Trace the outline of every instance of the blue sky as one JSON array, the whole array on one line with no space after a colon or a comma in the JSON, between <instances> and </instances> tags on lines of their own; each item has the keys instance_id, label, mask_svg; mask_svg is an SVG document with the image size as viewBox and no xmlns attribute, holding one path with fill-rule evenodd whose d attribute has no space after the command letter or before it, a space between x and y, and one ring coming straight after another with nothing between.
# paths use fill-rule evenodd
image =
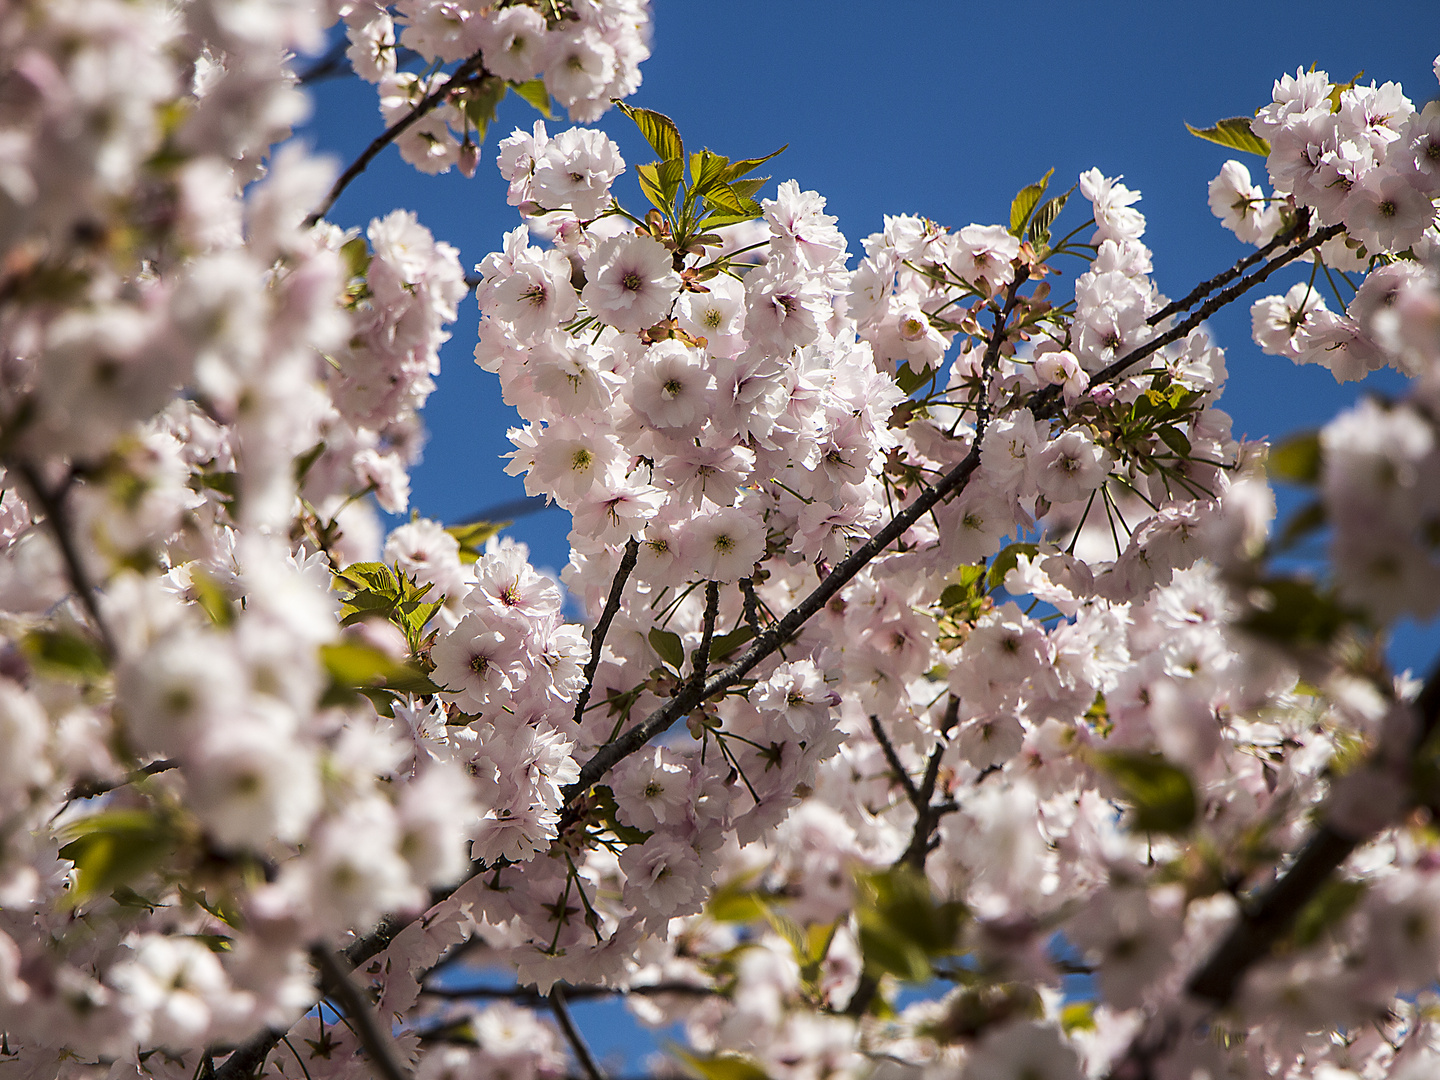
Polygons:
<instances>
[{"instance_id":1,"label":"blue sky","mask_svg":"<svg viewBox=\"0 0 1440 1080\"><path fill-rule=\"evenodd\" d=\"M1175 297L1248 251L1211 216L1205 188L1229 154L1188 134L1184 126L1252 112L1269 99L1273 79L1313 63L1343 81L1356 74L1401 82L1417 106L1440 94L1430 66L1440 47L1440 4L1435 1L1128 3L1089 0L995 4L902 0L881 4L843 0L658 0L653 55L632 103L669 113L689 143L739 158L790 147L764 170L825 194L854 253L887 213L919 213L951 226L1005 221L1013 193L1054 166L1060 191L1091 165L1141 190L1159 286ZM521 482L500 472L514 415L501 402L496 381L472 364L477 316L469 299L442 355L442 374L426 415L431 441L413 479L414 507L449 524L523 494ZM422 176L402 163L392 147L342 196L330 219L358 226L398 206L413 209L436 236L457 246L468 271L518 223L494 164L494 143L516 125L530 126L537 114L513 96L502 105L475 178ZM1336 386L1328 372L1265 356L1249 340L1248 300L1214 318L1210 327L1226 350L1230 379L1223 403L1242 435L1275 437L1324 422L1357 392ZM348 163L382 128L373 87L352 79L317 84L315 116L300 134ZM511 533L530 544L536 563L558 568L567 560L568 516L554 509L517 521ZM629 121L614 110L601 122L633 166L653 157ZM1403 635L1391 654L1400 662L1427 669L1438 642L1433 632ZM643 206L629 172L617 188L627 205ZM1085 204L1077 197L1058 225L1067 232ZM600 1024L627 1044L610 1008ZM1281 293L1302 271L1271 279ZM1264 176L1261 159L1247 158L1253 176Z\"/></svg>"}]
</instances>

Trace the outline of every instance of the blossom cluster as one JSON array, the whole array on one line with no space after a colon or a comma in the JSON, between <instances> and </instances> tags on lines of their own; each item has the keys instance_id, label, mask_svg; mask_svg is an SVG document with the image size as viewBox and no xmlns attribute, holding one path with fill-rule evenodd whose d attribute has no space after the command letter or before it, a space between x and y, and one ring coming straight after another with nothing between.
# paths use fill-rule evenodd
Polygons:
<instances>
[{"instance_id":1,"label":"blossom cluster","mask_svg":"<svg viewBox=\"0 0 1440 1080\"><path fill-rule=\"evenodd\" d=\"M1435 692L1384 668L1374 627L1438 610L1440 291L1434 228L1436 118L1391 84L1334 86L1321 71L1281 80L1250 135L1269 139L1271 199L1232 161L1210 187L1211 209L1277 268L1307 256L1315 273L1363 274L1342 316L1325 310L1312 280L1254 307L1260 347L1354 378L1389 363L1414 381L1400 399L1362 403L1269 458L1270 469L1316 486L1315 524L1331 529L1330 576L1298 578L1275 561L1266 447L1236 439L1219 403L1227 368L1193 298L1173 303L1157 285L1138 192L1092 168L1060 195L1044 179L1019 193L1005 225L890 217L852 253L822 195L788 179L760 201L759 160L687 153L668 117L626 107L661 159L630 166L603 132L535 126L501 141L496 162L522 221L478 267L479 362L520 417L507 470L571 515L570 560L557 580L512 539L414 517L382 538L374 508L404 510L441 347L467 288L457 252L400 209L352 232L318 221L334 169L282 140L305 106L288 64L345 19L354 69L380 85L387 122L413 116L399 148L424 171L474 166L474 135L510 86L590 120L638 84L649 9L609 0L546 3L65 0L0 13L7 91L0 152L0 1044L25 1076L349 1078L384 1064L420 1077L561 1077L590 1067L563 1004L568 992L623 993L646 1023L683 1026L692 1065L706 1075L1078 1080L1142 1066L1161 1076L1423 1077L1440 1061L1432 986L1440 963L1428 734ZM1344 848L1340 869L1220 991L1206 972L1312 837ZM515 1002L480 1002L462 989L472 964L513 972ZM614 193L630 170L653 207L635 214ZM1081 265L1069 297L1051 294L1065 258ZM1056 235L1076 190L1079 226ZM558 1030L525 1005L547 996Z\"/></svg>"},{"instance_id":2,"label":"blossom cluster","mask_svg":"<svg viewBox=\"0 0 1440 1080\"><path fill-rule=\"evenodd\" d=\"M575 122L594 122L609 108L612 100L632 95L641 83L639 65L649 56L649 0L529 0L501 5L488 0L408 0L388 4L375 0L348 0L340 6L350 44L346 54L356 74L377 86L381 113L387 124L397 123L430 94L445 90L444 104L410 125L397 142L404 159L425 173L441 173L458 166L467 176L473 174L479 159L479 146L499 100L510 87L534 87L543 100L554 98ZM453 84L441 66L464 60L467 74ZM401 59L418 58L422 70L406 70Z\"/></svg>"}]
</instances>

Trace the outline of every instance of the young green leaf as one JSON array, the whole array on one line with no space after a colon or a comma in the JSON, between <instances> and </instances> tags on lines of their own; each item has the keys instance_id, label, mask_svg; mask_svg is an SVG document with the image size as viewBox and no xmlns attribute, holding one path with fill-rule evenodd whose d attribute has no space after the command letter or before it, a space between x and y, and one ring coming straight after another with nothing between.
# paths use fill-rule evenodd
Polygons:
<instances>
[{"instance_id":1,"label":"young green leaf","mask_svg":"<svg viewBox=\"0 0 1440 1080\"><path fill-rule=\"evenodd\" d=\"M677 673L683 669L684 661L684 652L682 640L677 634L657 627L649 631L648 640L659 658Z\"/></svg>"},{"instance_id":2,"label":"young green leaf","mask_svg":"<svg viewBox=\"0 0 1440 1080\"><path fill-rule=\"evenodd\" d=\"M542 114L545 119L550 120L554 116L552 104L549 94L542 79L537 78L521 83L511 85L514 93L530 104Z\"/></svg>"},{"instance_id":3,"label":"young green leaf","mask_svg":"<svg viewBox=\"0 0 1440 1080\"><path fill-rule=\"evenodd\" d=\"M614 104L633 121L662 160L683 159L684 155L683 141L675 124L668 116L652 110L632 107L616 99Z\"/></svg>"},{"instance_id":4,"label":"young green leaf","mask_svg":"<svg viewBox=\"0 0 1440 1080\"><path fill-rule=\"evenodd\" d=\"M1123 797L1132 804L1134 828L1144 831L1178 834L1188 830L1197 816L1198 804L1192 782L1187 774L1158 754L1129 751L1113 751L1097 755L1097 766L1113 780Z\"/></svg>"},{"instance_id":5,"label":"young green leaf","mask_svg":"<svg viewBox=\"0 0 1440 1080\"><path fill-rule=\"evenodd\" d=\"M1238 151L1268 156L1270 152L1270 145L1267 140L1254 134L1251 129L1251 118L1243 117L1233 117L1218 121L1213 127L1199 129L1187 123L1185 125L1192 135Z\"/></svg>"},{"instance_id":6,"label":"young green leaf","mask_svg":"<svg viewBox=\"0 0 1440 1080\"><path fill-rule=\"evenodd\" d=\"M498 522L476 521L447 527L445 531L457 540L460 546L459 557L463 563L475 563L483 553L486 542L513 523L509 521Z\"/></svg>"},{"instance_id":7,"label":"young green leaf","mask_svg":"<svg viewBox=\"0 0 1440 1080\"><path fill-rule=\"evenodd\" d=\"M1005 578L1018 564L1018 558L1022 553L1032 558L1038 553L1038 545L1034 543L1011 543L997 553L990 565L986 579L988 588L993 589L1003 586Z\"/></svg>"},{"instance_id":8,"label":"young green leaf","mask_svg":"<svg viewBox=\"0 0 1440 1080\"><path fill-rule=\"evenodd\" d=\"M21 649L34 667L46 674L63 679L84 683L93 682L104 677L107 671L107 665L99 649L86 638L70 629L34 629L21 640Z\"/></svg>"},{"instance_id":9,"label":"young green leaf","mask_svg":"<svg viewBox=\"0 0 1440 1080\"><path fill-rule=\"evenodd\" d=\"M636 173L642 192L650 203L666 215L674 213L671 201L666 195L659 173L659 162L636 166Z\"/></svg>"},{"instance_id":10,"label":"young green leaf","mask_svg":"<svg viewBox=\"0 0 1440 1080\"><path fill-rule=\"evenodd\" d=\"M1018 237L1022 235L1032 212L1046 191L1050 179L1054 171L1053 166L1040 180L1023 188L1011 202L1009 233Z\"/></svg>"},{"instance_id":11,"label":"young green leaf","mask_svg":"<svg viewBox=\"0 0 1440 1080\"><path fill-rule=\"evenodd\" d=\"M729 159L705 149L690 154L690 163L691 191L703 194L717 184L724 183L724 174L729 164Z\"/></svg>"},{"instance_id":12,"label":"young green leaf","mask_svg":"<svg viewBox=\"0 0 1440 1080\"><path fill-rule=\"evenodd\" d=\"M1031 219L1026 234L1032 245L1039 246L1048 244L1050 237L1050 227L1063 209L1074 189L1073 185L1070 190L1046 201L1036 209Z\"/></svg>"},{"instance_id":13,"label":"young green leaf","mask_svg":"<svg viewBox=\"0 0 1440 1080\"><path fill-rule=\"evenodd\" d=\"M1295 484L1310 485L1317 483L1320 478L1322 463L1321 449L1318 432L1312 430L1293 435L1271 449L1267 461L1267 472L1276 479Z\"/></svg>"},{"instance_id":14,"label":"young green leaf","mask_svg":"<svg viewBox=\"0 0 1440 1080\"><path fill-rule=\"evenodd\" d=\"M61 857L71 860L76 868L75 885L70 900L76 906L137 879L168 860L178 847L179 837L168 822L155 814L142 810L117 810L104 812L73 822L61 835L69 840L59 851Z\"/></svg>"},{"instance_id":15,"label":"young green leaf","mask_svg":"<svg viewBox=\"0 0 1440 1080\"><path fill-rule=\"evenodd\" d=\"M728 165L722 179L728 183L732 183L781 153L788 148L788 143L764 157L737 160Z\"/></svg>"}]
</instances>

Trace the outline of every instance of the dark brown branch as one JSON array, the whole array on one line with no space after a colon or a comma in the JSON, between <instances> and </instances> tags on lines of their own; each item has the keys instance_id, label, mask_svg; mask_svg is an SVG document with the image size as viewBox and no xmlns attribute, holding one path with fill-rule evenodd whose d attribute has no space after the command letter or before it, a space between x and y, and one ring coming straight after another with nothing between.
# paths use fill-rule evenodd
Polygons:
<instances>
[{"instance_id":1,"label":"dark brown branch","mask_svg":"<svg viewBox=\"0 0 1440 1080\"><path fill-rule=\"evenodd\" d=\"M709 669L711 648L718 611L719 597L719 583L711 581L706 583L706 602L702 623L702 639L693 659L692 685L698 687L702 685Z\"/></svg>"},{"instance_id":2,"label":"dark brown branch","mask_svg":"<svg viewBox=\"0 0 1440 1080\"><path fill-rule=\"evenodd\" d=\"M590 655L583 670L584 684L578 697L573 719L577 725L581 723L593 688L593 681L599 664L602 647L609 628L620 606L624 586L637 561L638 555L638 541L632 536L627 542L604 608L591 636Z\"/></svg>"},{"instance_id":3,"label":"dark brown branch","mask_svg":"<svg viewBox=\"0 0 1440 1080\"><path fill-rule=\"evenodd\" d=\"M1266 889L1244 904L1238 921L1186 983L1189 993L1216 1008L1222 1008L1232 1000L1248 970L1266 958L1291 929L1296 918L1348 857L1372 836L1350 837L1322 823L1301 849L1291 866ZM1108 1080L1138 1080L1153 1074L1152 1062L1165 1054L1181 1034L1177 1024L1164 1022L1157 1030L1143 1031L1111 1069ZM1414 708L1419 722L1410 743L1411 757L1432 738L1440 718L1440 663L1430 673Z\"/></svg>"},{"instance_id":4,"label":"dark brown branch","mask_svg":"<svg viewBox=\"0 0 1440 1080\"><path fill-rule=\"evenodd\" d=\"M692 683L614 741L603 746L582 768L579 780L564 791L566 802L571 803L611 769L704 700L733 686L793 635L881 552L904 533L938 502L963 488L979 464L978 444L937 483L922 490L914 501L833 569L828 576L790 611L762 631L740 657L697 689Z\"/></svg>"},{"instance_id":5,"label":"dark brown branch","mask_svg":"<svg viewBox=\"0 0 1440 1080\"><path fill-rule=\"evenodd\" d=\"M24 481L34 502L42 511L65 564L70 581L79 601L92 621L107 658L113 661L117 655L115 642L99 609L94 587L72 535L71 523L65 501L68 482L57 492L49 492L35 468L28 461L18 460L10 463Z\"/></svg>"},{"instance_id":6,"label":"dark brown branch","mask_svg":"<svg viewBox=\"0 0 1440 1080\"><path fill-rule=\"evenodd\" d=\"M754 578L752 576L741 579L740 584L744 606L744 621L754 635L759 635L760 629L758 607L758 599L755 589Z\"/></svg>"},{"instance_id":7,"label":"dark brown branch","mask_svg":"<svg viewBox=\"0 0 1440 1080\"><path fill-rule=\"evenodd\" d=\"M1231 267L1212 278L1199 284L1181 300L1171 302L1146 320L1151 327L1157 325L1170 316L1186 310L1211 292L1237 277L1252 265L1269 257L1273 252L1307 235L1310 223L1310 210L1302 207L1298 212L1295 224L1252 253L1239 260Z\"/></svg>"},{"instance_id":8,"label":"dark brown branch","mask_svg":"<svg viewBox=\"0 0 1440 1080\"><path fill-rule=\"evenodd\" d=\"M335 955L327 946L317 945L311 949L311 957L321 976L322 988L343 1006L347 1018L357 1034L375 1069L384 1080L410 1080L409 1073L400 1062L393 1042L388 1031L382 1031L371 1006Z\"/></svg>"},{"instance_id":9,"label":"dark brown branch","mask_svg":"<svg viewBox=\"0 0 1440 1080\"><path fill-rule=\"evenodd\" d=\"M943 499L963 489L979 464L979 446L987 418L982 414L970 452L936 483L921 490L914 501L835 567L817 587L785 615L757 635L742 656L699 688L689 684L643 721L600 748L582 768L579 779L563 791L569 805L615 765L663 731L705 699L730 688L791 637L870 562ZM998 316L982 362L982 370L994 367L1003 344L1006 324L1026 274L1022 270L1008 288L1005 304Z\"/></svg>"},{"instance_id":10,"label":"dark brown branch","mask_svg":"<svg viewBox=\"0 0 1440 1080\"><path fill-rule=\"evenodd\" d=\"M300 85L304 86L347 74L349 69L345 61L349 45L348 37L342 37L332 45L324 56L315 61L302 72L297 73L297 80Z\"/></svg>"},{"instance_id":11,"label":"dark brown branch","mask_svg":"<svg viewBox=\"0 0 1440 1080\"><path fill-rule=\"evenodd\" d=\"M573 1020L565 1000L565 996L561 983L556 983L550 991L548 1002L557 1020L588 1080L605 1080L604 1076Z\"/></svg>"},{"instance_id":12,"label":"dark brown branch","mask_svg":"<svg viewBox=\"0 0 1440 1080\"><path fill-rule=\"evenodd\" d=\"M85 780L78 781L66 795L65 800L67 804L79 799L91 798L134 782L139 779L155 775L178 767L178 763L169 759L157 759L133 771L122 779L115 781Z\"/></svg>"},{"instance_id":13,"label":"dark brown branch","mask_svg":"<svg viewBox=\"0 0 1440 1080\"><path fill-rule=\"evenodd\" d=\"M1341 224L1323 229L1209 299L1191 315L1169 331L1143 344L1098 372L1091 381L1092 388L1114 381L1135 365L1172 343L1185 337L1207 318L1265 280L1277 270L1344 231ZM1034 395L1031 408L1037 419L1049 419L1058 413L1060 395L1058 386L1049 386Z\"/></svg>"},{"instance_id":14,"label":"dark brown branch","mask_svg":"<svg viewBox=\"0 0 1440 1080\"><path fill-rule=\"evenodd\" d=\"M895 749L876 714L871 713L868 718L872 732L882 750L892 772L905 791L907 796L919 815L925 815L926 807L918 789L901 762Z\"/></svg>"},{"instance_id":15,"label":"dark brown branch","mask_svg":"<svg viewBox=\"0 0 1440 1080\"><path fill-rule=\"evenodd\" d=\"M439 86L428 94L408 113L389 127L369 145L339 177L322 203L306 219L306 226L313 226L328 213L346 187L363 172L379 153L418 121L441 104L450 93L472 77L483 71L483 56L479 51L468 58Z\"/></svg>"},{"instance_id":16,"label":"dark brown branch","mask_svg":"<svg viewBox=\"0 0 1440 1080\"><path fill-rule=\"evenodd\" d=\"M567 986L565 992L568 1000L580 1000L610 997L636 996L643 997L675 995L696 997L721 995L716 988L681 982L663 982L625 988L596 985ZM502 999L535 1006L544 1005L547 999L533 987L503 987L443 988L427 987L421 992L428 996L450 1000L469 1000Z\"/></svg>"}]
</instances>

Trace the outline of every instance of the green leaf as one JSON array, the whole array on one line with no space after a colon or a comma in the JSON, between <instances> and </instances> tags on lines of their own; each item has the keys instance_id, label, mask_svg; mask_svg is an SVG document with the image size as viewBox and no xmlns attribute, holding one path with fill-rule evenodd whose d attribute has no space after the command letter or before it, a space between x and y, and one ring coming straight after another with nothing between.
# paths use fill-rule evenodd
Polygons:
<instances>
[{"instance_id":1,"label":"green leaf","mask_svg":"<svg viewBox=\"0 0 1440 1080\"><path fill-rule=\"evenodd\" d=\"M394 571L383 562L357 562L350 564L341 570L335 572L335 577L357 589L368 589L390 596L399 596L399 581Z\"/></svg>"},{"instance_id":2,"label":"green leaf","mask_svg":"<svg viewBox=\"0 0 1440 1080\"><path fill-rule=\"evenodd\" d=\"M179 838L169 823L156 815L142 810L118 810L104 812L75 822L61 833L69 841L58 850L61 857L71 860L76 866L75 886L70 902L76 906L138 879L170 858L178 847Z\"/></svg>"},{"instance_id":3,"label":"green leaf","mask_svg":"<svg viewBox=\"0 0 1440 1080\"><path fill-rule=\"evenodd\" d=\"M1033 559L1038 551L1038 545L1034 543L1011 543L996 554L990 564L987 576L987 588L992 589L1002 587L1006 576L1018 565L1018 557L1023 554Z\"/></svg>"},{"instance_id":4,"label":"green leaf","mask_svg":"<svg viewBox=\"0 0 1440 1080\"><path fill-rule=\"evenodd\" d=\"M1367 888L1363 882L1344 879L1331 879L1325 883L1297 914L1290 938L1297 947L1303 948L1315 944L1326 930L1336 925L1358 904Z\"/></svg>"},{"instance_id":5,"label":"green leaf","mask_svg":"<svg viewBox=\"0 0 1440 1080\"><path fill-rule=\"evenodd\" d=\"M511 525L510 521L497 522L475 521L447 527L445 531L457 540L460 546L459 557L463 563L473 563L483 554L485 543Z\"/></svg>"},{"instance_id":6,"label":"green leaf","mask_svg":"<svg viewBox=\"0 0 1440 1080\"><path fill-rule=\"evenodd\" d=\"M549 94L542 79L537 78L521 83L511 85L514 93L530 104L542 114L544 118L548 120L553 119L553 108Z\"/></svg>"},{"instance_id":7,"label":"green leaf","mask_svg":"<svg viewBox=\"0 0 1440 1080\"><path fill-rule=\"evenodd\" d=\"M704 1080L769 1080L768 1075L762 1067L750 1057L732 1052L726 1052L713 1056L703 1057L676 1049L676 1056Z\"/></svg>"},{"instance_id":8,"label":"green leaf","mask_svg":"<svg viewBox=\"0 0 1440 1080\"><path fill-rule=\"evenodd\" d=\"M355 641L343 641L320 646L320 655L323 666L334 681L344 686L355 687L380 685L398 664L394 659L375 647Z\"/></svg>"},{"instance_id":9,"label":"green leaf","mask_svg":"<svg viewBox=\"0 0 1440 1080\"><path fill-rule=\"evenodd\" d=\"M613 794L613 790L607 785L597 785L592 791L592 802L608 830L621 842L628 845L644 843L653 833L619 822L617 815L618 810Z\"/></svg>"},{"instance_id":10,"label":"green leaf","mask_svg":"<svg viewBox=\"0 0 1440 1080\"><path fill-rule=\"evenodd\" d=\"M1060 1019L1062 1028L1068 1035L1076 1030L1087 1031L1096 1030L1097 1025L1094 1016L1094 1002L1073 1002L1062 1007Z\"/></svg>"},{"instance_id":11,"label":"green leaf","mask_svg":"<svg viewBox=\"0 0 1440 1080\"><path fill-rule=\"evenodd\" d=\"M1114 751L1097 754L1097 766L1112 779L1124 798L1133 805L1133 825L1137 830L1178 834L1188 830L1197 816L1198 806L1194 788L1188 775L1159 754L1127 751Z\"/></svg>"},{"instance_id":12,"label":"green leaf","mask_svg":"<svg viewBox=\"0 0 1440 1080\"><path fill-rule=\"evenodd\" d=\"M498 106L510 88L509 84L496 77L486 77L477 84L465 86L460 101L460 108L476 132L477 141L483 141L490 122L494 120Z\"/></svg>"},{"instance_id":13,"label":"green leaf","mask_svg":"<svg viewBox=\"0 0 1440 1080\"><path fill-rule=\"evenodd\" d=\"M682 159L676 158L659 163L657 167L658 175L662 190L668 203L673 204L684 174L684 163Z\"/></svg>"},{"instance_id":14,"label":"green leaf","mask_svg":"<svg viewBox=\"0 0 1440 1080\"><path fill-rule=\"evenodd\" d=\"M614 104L633 121L662 160L683 159L684 155L683 141L675 124L667 115L651 110L629 106L617 99Z\"/></svg>"},{"instance_id":15,"label":"green leaf","mask_svg":"<svg viewBox=\"0 0 1440 1080\"><path fill-rule=\"evenodd\" d=\"M316 462L323 454L328 446L323 440L295 458L293 464L293 473L297 486L302 485L309 472ZM342 247L342 254L346 249Z\"/></svg>"},{"instance_id":16,"label":"green leaf","mask_svg":"<svg viewBox=\"0 0 1440 1080\"><path fill-rule=\"evenodd\" d=\"M1192 135L1238 151L1268 156L1270 152L1270 145L1267 140L1254 134L1251 129L1252 118L1244 117L1233 117L1218 121L1213 127L1198 129L1187 122L1185 125Z\"/></svg>"},{"instance_id":17,"label":"green leaf","mask_svg":"<svg viewBox=\"0 0 1440 1080\"><path fill-rule=\"evenodd\" d=\"M33 666L43 673L64 679L85 683L97 681L106 675L108 668L100 649L87 638L70 629L37 629L25 635L21 643L22 650Z\"/></svg>"},{"instance_id":18,"label":"green leaf","mask_svg":"<svg viewBox=\"0 0 1440 1080\"><path fill-rule=\"evenodd\" d=\"M1182 458L1188 458L1192 451L1191 445L1187 437L1176 427L1169 425L1164 425L1157 429L1157 433L1161 440L1178 456Z\"/></svg>"},{"instance_id":19,"label":"green leaf","mask_svg":"<svg viewBox=\"0 0 1440 1080\"><path fill-rule=\"evenodd\" d=\"M1256 635L1290 646L1301 647L1323 646L1329 644L1344 626L1357 619L1356 614L1341 606L1329 593L1320 593L1311 582L1296 578L1272 578L1251 589L1252 609L1239 623L1241 627Z\"/></svg>"},{"instance_id":20,"label":"green leaf","mask_svg":"<svg viewBox=\"0 0 1440 1080\"><path fill-rule=\"evenodd\" d=\"M769 176L762 176L743 179L730 182L730 187L744 200L751 200L770 178Z\"/></svg>"},{"instance_id":21,"label":"green leaf","mask_svg":"<svg viewBox=\"0 0 1440 1080\"><path fill-rule=\"evenodd\" d=\"M710 918L718 922L745 923L764 917L767 907L756 891L741 883L729 883L712 893L706 905L706 910Z\"/></svg>"},{"instance_id":22,"label":"green leaf","mask_svg":"<svg viewBox=\"0 0 1440 1080\"><path fill-rule=\"evenodd\" d=\"M912 981L925 981L931 976L933 960L956 952L959 932L967 912L964 905L954 901L940 902L934 898L925 877L907 864L857 876L856 907L860 943L866 969L875 975L887 973Z\"/></svg>"},{"instance_id":23,"label":"green leaf","mask_svg":"<svg viewBox=\"0 0 1440 1080\"><path fill-rule=\"evenodd\" d=\"M1363 68L1356 76L1346 83L1333 85L1328 97L1332 113L1339 113L1341 105L1341 97L1344 92L1354 87L1364 75Z\"/></svg>"},{"instance_id":24,"label":"green leaf","mask_svg":"<svg viewBox=\"0 0 1440 1080\"><path fill-rule=\"evenodd\" d=\"M1307 504L1297 511L1290 517L1276 542L1276 549L1283 552L1293 547L1305 537L1324 526L1327 520L1324 504L1317 500Z\"/></svg>"},{"instance_id":25,"label":"green leaf","mask_svg":"<svg viewBox=\"0 0 1440 1080\"><path fill-rule=\"evenodd\" d=\"M1276 479L1294 484L1313 485L1320 479L1322 464L1322 454L1318 431L1311 430L1290 436L1270 450L1267 462L1267 472Z\"/></svg>"},{"instance_id":26,"label":"green leaf","mask_svg":"<svg viewBox=\"0 0 1440 1080\"><path fill-rule=\"evenodd\" d=\"M342 263L345 269L347 280L366 276L371 256L366 240L363 236L356 236L342 245L340 252Z\"/></svg>"},{"instance_id":27,"label":"green leaf","mask_svg":"<svg viewBox=\"0 0 1440 1080\"><path fill-rule=\"evenodd\" d=\"M919 373L914 372L906 361L897 369L895 377L898 386L907 397L928 382L934 373L934 369L927 364Z\"/></svg>"},{"instance_id":28,"label":"green leaf","mask_svg":"<svg viewBox=\"0 0 1440 1080\"><path fill-rule=\"evenodd\" d=\"M702 194L708 206L723 212L736 213L746 213L749 208L748 203L754 200L744 200L736 191L724 184L716 184Z\"/></svg>"},{"instance_id":29,"label":"green leaf","mask_svg":"<svg viewBox=\"0 0 1440 1080\"><path fill-rule=\"evenodd\" d=\"M1050 178L1054 171L1053 166L1040 180L1023 188L1011 202L1009 233L1018 237L1024 233L1027 221L1047 189Z\"/></svg>"},{"instance_id":30,"label":"green leaf","mask_svg":"<svg viewBox=\"0 0 1440 1080\"><path fill-rule=\"evenodd\" d=\"M724 174L730 162L728 158L714 153L707 149L703 149L690 155L691 190L702 195L716 185L725 183Z\"/></svg>"},{"instance_id":31,"label":"green leaf","mask_svg":"<svg viewBox=\"0 0 1440 1080\"><path fill-rule=\"evenodd\" d=\"M642 192L650 203L663 213L668 214L674 213L670 201L666 198L659 174L659 162L636 166L636 173Z\"/></svg>"},{"instance_id":32,"label":"green leaf","mask_svg":"<svg viewBox=\"0 0 1440 1080\"><path fill-rule=\"evenodd\" d=\"M1036 209L1030 221L1026 235L1033 245L1047 245L1050 238L1050 227L1063 209L1074 189L1073 185L1070 190L1061 195L1053 197L1042 204Z\"/></svg>"},{"instance_id":33,"label":"green leaf","mask_svg":"<svg viewBox=\"0 0 1440 1080\"><path fill-rule=\"evenodd\" d=\"M711 662L724 660L740 646L749 641L754 635L754 631L747 625L741 625L734 630L713 640L711 647Z\"/></svg>"},{"instance_id":34,"label":"green leaf","mask_svg":"<svg viewBox=\"0 0 1440 1080\"><path fill-rule=\"evenodd\" d=\"M723 176L724 181L732 184L752 171L781 153L789 147L787 143L775 151L762 157L738 160L729 164Z\"/></svg>"},{"instance_id":35,"label":"green leaf","mask_svg":"<svg viewBox=\"0 0 1440 1080\"><path fill-rule=\"evenodd\" d=\"M697 228L704 229L716 228L751 220L757 218L758 214L747 211L742 213L719 212L710 214L698 223Z\"/></svg>"},{"instance_id":36,"label":"green leaf","mask_svg":"<svg viewBox=\"0 0 1440 1080\"><path fill-rule=\"evenodd\" d=\"M236 617L235 607L215 580L196 563L191 563L190 568L190 578L198 606L204 611L214 625L224 628L232 625Z\"/></svg>"},{"instance_id":37,"label":"green leaf","mask_svg":"<svg viewBox=\"0 0 1440 1080\"><path fill-rule=\"evenodd\" d=\"M682 670L684 663L684 653L682 639L676 634L657 627L649 630L648 639L657 656L677 673Z\"/></svg>"}]
</instances>

